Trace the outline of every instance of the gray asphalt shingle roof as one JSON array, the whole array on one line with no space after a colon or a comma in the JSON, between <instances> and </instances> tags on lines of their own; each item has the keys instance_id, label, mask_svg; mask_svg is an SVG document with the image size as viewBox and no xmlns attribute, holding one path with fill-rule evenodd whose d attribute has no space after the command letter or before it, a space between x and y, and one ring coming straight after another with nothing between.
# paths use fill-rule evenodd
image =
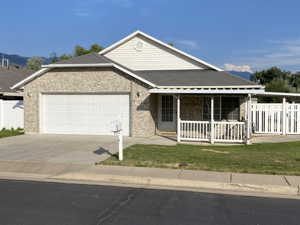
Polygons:
<instances>
[{"instance_id":1,"label":"gray asphalt shingle roof","mask_svg":"<svg viewBox=\"0 0 300 225\"><path fill-rule=\"evenodd\" d=\"M90 53L88 54L71 58L66 60L62 60L55 63L53 64L97 64L112 63L107 58L97 53Z\"/></svg>"},{"instance_id":2,"label":"gray asphalt shingle roof","mask_svg":"<svg viewBox=\"0 0 300 225\"><path fill-rule=\"evenodd\" d=\"M234 75L224 71L204 70L154 70L152 71L134 71L134 73L143 78L159 86L239 86L258 85L250 81Z\"/></svg>"},{"instance_id":3,"label":"gray asphalt shingle roof","mask_svg":"<svg viewBox=\"0 0 300 225\"><path fill-rule=\"evenodd\" d=\"M115 62L106 57L101 55L97 53L91 53L85 55L74 57L70 59L57 62L54 64L105 64L105 63L109 64L113 63L116 64L146 80L158 86L245 86L258 85L250 81L235 75L229 73L224 71L206 70L158 70L136 71L131 70L122 65Z\"/></svg>"},{"instance_id":4,"label":"gray asphalt shingle roof","mask_svg":"<svg viewBox=\"0 0 300 225\"><path fill-rule=\"evenodd\" d=\"M11 87L22 80L34 73L34 71L23 68L19 68L11 67L9 69L0 67L0 93L3 92L15 92L15 91L10 89L10 87Z\"/></svg>"}]
</instances>

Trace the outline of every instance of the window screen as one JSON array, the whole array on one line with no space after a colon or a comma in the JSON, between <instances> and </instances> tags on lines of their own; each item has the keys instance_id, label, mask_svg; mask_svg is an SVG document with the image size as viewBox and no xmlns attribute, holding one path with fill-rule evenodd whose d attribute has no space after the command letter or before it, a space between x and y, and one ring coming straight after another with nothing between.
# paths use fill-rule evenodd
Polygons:
<instances>
[{"instance_id":1,"label":"window screen","mask_svg":"<svg viewBox=\"0 0 300 225\"><path fill-rule=\"evenodd\" d=\"M162 117L161 120L166 122L171 121L173 121L173 96L162 96L161 102L162 106L161 104L162 111L161 116Z\"/></svg>"}]
</instances>

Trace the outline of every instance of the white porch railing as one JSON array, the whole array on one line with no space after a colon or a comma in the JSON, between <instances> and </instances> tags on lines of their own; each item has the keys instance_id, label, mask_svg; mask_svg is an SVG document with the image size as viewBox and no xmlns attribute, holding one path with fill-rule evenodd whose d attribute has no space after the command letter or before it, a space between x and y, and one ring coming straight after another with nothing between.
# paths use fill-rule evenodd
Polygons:
<instances>
[{"instance_id":1,"label":"white porch railing","mask_svg":"<svg viewBox=\"0 0 300 225\"><path fill-rule=\"evenodd\" d=\"M236 121L232 122L225 122L222 121L218 122L214 122L214 140L217 142L227 142L238 143L245 142L246 136L246 126L245 122L240 122Z\"/></svg>"},{"instance_id":2,"label":"white porch railing","mask_svg":"<svg viewBox=\"0 0 300 225\"><path fill-rule=\"evenodd\" d=\"M209 121L190 121L184 120L186 121L180 121L180 131L179 129L180 134L180 138L181 140L194 141L209 141L211 136L210 133L211 129L211 125Z\"/></svg>"},{"instance_id":3,"label":"white porch railing","mask_svg":"<svg viewBox=\"0 0 300 225\"><path fill-rule=\"evenodd\" d=\"M251 108L252 120L252 124L254 133L259 134L300 134L300 104L290 104L285 102L285 99L282 104L266 104L262 103L252 104Z\"/></svg>"},{"instance_id":4,"label":"white porch railing","mask_svg":"<svg viewBox=\"0 0 300 225\"><path fill-rule=\"evenodd\" d=\"M212 121L214 122L208 121L192 121L180 120L180 127L179 132L180 140L187 141L211 141L212 143L217 142L221 142L240 143L245 142L246 138L246 126L245 122L238 122ZM213 123L213 129L211 129Z\"/></svg>"}]
</instances>

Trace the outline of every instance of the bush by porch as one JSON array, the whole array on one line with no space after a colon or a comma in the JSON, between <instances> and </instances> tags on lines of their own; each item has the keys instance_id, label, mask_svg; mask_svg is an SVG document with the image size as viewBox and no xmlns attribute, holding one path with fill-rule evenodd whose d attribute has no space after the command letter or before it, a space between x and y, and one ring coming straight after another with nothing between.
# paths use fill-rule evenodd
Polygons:
<instances>
[{"instance_id":1,"label":"bush by porch","mask_svg":"<svg viewBox=\"0 0 300 225\"><path fill-rule=\"evenodd\" d=\"M189 145L179 144L175 146L143 145L134 145L124 150L124 161L119 162L116 154L100 164L111 165L136 166L145 167L175 168L176 169L180 168L184 169L203 170L230 172L270 174L300 175L300 142L290 142L288 143L270 143L247 145L221 146L209 146Z\"/></svg>"},{"instance_id":2,"label":"bush by porch","mask_svg":"<svg viewBox=\"0 0 300 225\"><path fill-rule=\"evenodd\" d=\"M8 137L13 136L21 135L24 134L24 130L20 128L16 129L4 129L0 130L0 138Z\"/></svg>"}]
</instances>

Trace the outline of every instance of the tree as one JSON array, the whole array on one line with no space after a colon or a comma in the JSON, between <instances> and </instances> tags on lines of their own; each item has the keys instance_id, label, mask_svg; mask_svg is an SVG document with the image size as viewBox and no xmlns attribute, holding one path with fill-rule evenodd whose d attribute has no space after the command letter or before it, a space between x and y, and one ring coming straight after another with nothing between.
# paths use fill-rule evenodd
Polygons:
<instances>
[{"instance_id":1,"label":"tree","mask_svg":"<svg viewBox=\"0 0 300 225\"><path fill-rule=\"evenodd\" d=\"M33 56L35 57L32 57L27 60L27 65L25 66L29 69L34 70L38 70L40 69L42 64L43 64L45 60L41 57Z\"/></svg>"},{"instance_id":2,"label":"tree","mask_svg":"<svg viewBox=\"0 0 300 225\"><path fill-rule=\"evenodd\" d=\"M72 58L73 56L69 54L64 54L60 56L59 59L62 60L66 60Z\"/></svg>"},{"instance_id":3,"label":"tree","mask_svg":"<svg viewBox=\"0 0 300 225\"><path fill-rule=\"evenodd\" d=\"M59 56L58 58L56 52L53 52L51 53L49 58L51 63L54 63L58 61L59 60Z\"/></svg>"},{"instance_id":4,"label":"tree","mask_svg":"<svg viewBox=\"0 0 300 225\"><path fill-rule=\"evenodd\" d=\"M275 79L266 85L265 90L271 92L286 92L286 93L290 92L289 85L288 87L288 82L287 80L279 79ZM280 102L282 101L282 97L261 97L260 100L266 102Z\"/></svg>"},{"instance_id":5,"label":"tree","mask_svg":"<svg viewBox=\"0 0 300 225\"><path fill-rule=\"evenodd\" d=\"M296 73L291 75L289 82L290 82L290 86L296 89L296 92L298 92L298 88L300 87L300 72L298 72Z\"/></svg>"},{"instance_id":6,"label":"tree","mask_svg":"<svg viewBox=\"0 0 300 225\"><path fill-rule=\"evenodd\" d=\"M92 52L96 52L97 53L104 49L101 45L95 44L94 44L90 46L90 50L88 51Z\"/></svg>"},{"instance_id":7,"label":"tree","mask_svg":"<svg viewBox=\"0 0 300 225\"><path fill-rule=\"evenodd\" d=\"M89 53L89 50L88 50L83 47L79 45L77 45L76 47L75 45L74 52L74 56L79 56L84 55Z\"/></svg>"},{"instance_id":8,"label":"tree","mask_svg":"<svg viewBox=\"0 0 300 225\"><path fill-rule=\"evenodd\" d=\"M291 74L290 72L286 71L284 71L276 67L273 67L267 70L264 70L257 72L254 73L253 80L260 83L260 84L265 85L269 83L273 80L287 80L287 79Z\"/></svg>"}]
</instances>

